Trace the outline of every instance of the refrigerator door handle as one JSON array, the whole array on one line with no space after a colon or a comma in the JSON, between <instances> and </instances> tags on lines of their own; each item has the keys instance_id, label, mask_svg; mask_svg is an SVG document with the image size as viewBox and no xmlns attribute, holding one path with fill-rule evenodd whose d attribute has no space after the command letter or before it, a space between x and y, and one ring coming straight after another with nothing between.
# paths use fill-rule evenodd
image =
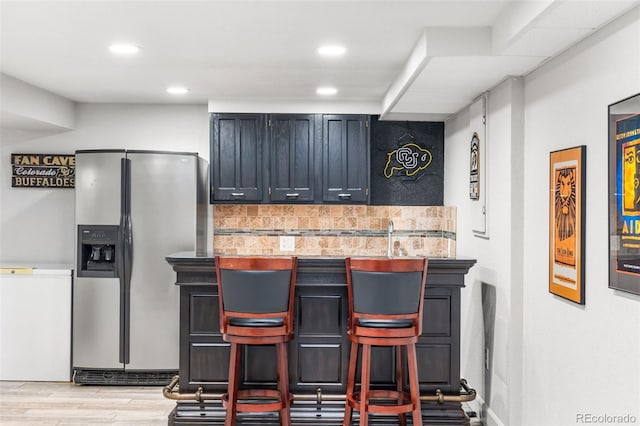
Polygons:
<instances>
[{"instance_id":1,"label":"refrigerator door handle","mask_svg":"<svg viewBox=\"0 0 640 426\"><path fill-rule=\"evenodd\" d=\"M132 249L132 235L131 208L130 204L131 200L130 192L131 184L130 180L131 176L131 160L124 158L121 161L121 211L119 232L122 238L120 248L121 255L119 259L122 261L120 271L120 347L120 362L128 365L130 356L130 290L132 271L132 262L133 258Z\"/></svg>"},{"instance_id":2,"label":"refrigerator door handle","mask_svg":"<svg viewBox=\"0 0 640 426\"><path fill-rule=\"evenodd\" d=\"M119 283L119 363L124 363L125 356L124 351L124 340L123 342L125 325L123 318L124 311L125 292L124 261L124 249L125 239L124 228L125 230L124 219L121 215L118 231L116 254L116 258Z\"/></svg>"}]
</instances>

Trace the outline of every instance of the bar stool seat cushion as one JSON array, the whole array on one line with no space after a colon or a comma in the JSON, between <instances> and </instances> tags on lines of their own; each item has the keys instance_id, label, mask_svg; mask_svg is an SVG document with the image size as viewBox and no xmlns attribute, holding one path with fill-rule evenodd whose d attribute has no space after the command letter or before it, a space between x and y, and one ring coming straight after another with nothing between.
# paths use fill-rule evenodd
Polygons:
<instances>
[{"instance_id":1,"label":"bar stool seat cushion","mask_svg":"<svg viewBox=\"0 0 640 426\"><path fill-rule=\"evenodd\" d=\"M379 328L411 328L414 324L412 320L398 320L376 319L358 319L358 325L362 327Z\"/></svg>"},{"instance_id":2,"label":"bar stool seat cushion","mask_svg":"<svg viewBox=\"0 0 640 426\"><path fill-rule=\"evenodd\" d=\"M284 325L284 318L264 318L260 319L244 318L231 318L228 323L233 326L246 327L276 327Z\"/></svg>"}]
</instances>

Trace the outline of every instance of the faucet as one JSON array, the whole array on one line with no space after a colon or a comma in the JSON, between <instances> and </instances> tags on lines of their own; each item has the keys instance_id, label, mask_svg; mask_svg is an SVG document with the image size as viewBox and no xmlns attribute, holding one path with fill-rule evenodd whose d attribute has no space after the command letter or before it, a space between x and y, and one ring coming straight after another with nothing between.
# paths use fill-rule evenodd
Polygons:
<instances>
[{"instance_id":1,"label":"faucet","mask_svg":"<svg viewBox=\"0 0 640 426\"><path fill-rule=\"evenodd\" d=\"M392 256L392 236L394 229L394 225L393 221L390 220L388 226L388 235L387 233L388 238L388 242L387 257L391 258Z\"/></svg>"}]
</instances>

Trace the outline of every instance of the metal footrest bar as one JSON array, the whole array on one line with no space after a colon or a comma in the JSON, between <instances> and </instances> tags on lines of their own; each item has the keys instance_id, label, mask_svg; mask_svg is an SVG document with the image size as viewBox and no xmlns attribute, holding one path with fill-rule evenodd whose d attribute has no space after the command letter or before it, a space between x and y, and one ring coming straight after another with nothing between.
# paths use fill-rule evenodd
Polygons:
<instances>
[{"instance_id":1,"label":"metal footrest bar","mask_svg":"<svg viewBox=\"0 0 640 426\"><path fill-rule=\"evenodd\" d=\"M202 402L206 400L216 400L221 401L224 393L205 393L203 387L199 387L194 393L179 393L177 387L180 377L176 375L167 386L163 388L163 395L165 398L179 401L195 401ZM440 389L436 390L435 395L421 395L420 400L424 402L434 401L442 404L446 402L467 402L476 399L476 393L475 389L469 387L465 379L461 379L460 385L462 389L458 395L444 395ZM317 388L316 394L292 394L294 400L305 401L314 401L318 404L322 404L323 401L346 401L346 394L323 394L321 388Z\"/></svg>"}]
</instances>

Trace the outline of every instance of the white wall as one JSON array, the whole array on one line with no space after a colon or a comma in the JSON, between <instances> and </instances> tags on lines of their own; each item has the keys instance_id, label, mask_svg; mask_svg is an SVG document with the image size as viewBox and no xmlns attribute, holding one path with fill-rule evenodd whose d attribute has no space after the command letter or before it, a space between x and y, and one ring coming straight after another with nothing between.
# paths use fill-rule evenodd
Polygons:
<instances>
[{"instance_id":1,"label":"white wall","mask_svg":"<svg viewBox=\"0 0 640 426\"><path fill-rule=\"evenodd\" d=\"M577 413L620 415L632 414L640 424L640 297L608 289L608 159L607 105L640 92L640 7L621 18L527 77L525 87L525 206L524 229L525 240L524 297L525 301L524 330L525 361L524 366L526 425L576 424ZM580 306L549 294L547 290L548 274L548 193L549 152L578 145L587 145L586 180L586 305Z\"/></svg>"},{"instance_id":2,"label":"white wall","mask_svg":"<svg viewBox=\"0 0 640 426\"><path fill-rule=\"evenodd\" d=\"M75 125L75 103L63 97L24 82L8 75L0 73L0 85L2 92L2 101L0 105L0 117L5 125L6 120L15 125L22 125L28 122L30 126L35 126L45 129L73 129Z\"/></svg>"},{"instance_id":3,"label":"white wall","mask_svg":"<svg viewBox=\"0 0 640 426\"><path fill-rule=\"evenodd\" d=\"M577 414L634 416L640 423L640 297L608 289L607 105L640 91L640 7L632 11L546 64L524 79L510 79L489 92L488 121L488 180L490 239L484 240L472 236L468 194L470 133L468 109L462 111L445 124L445 205L458 205L457 254L477 258L478 262L468 275L462 301L462 374L479 392L479 402L485 402L484 412L486 424L543 426L577 424ZM587 144L586 267L586 306L580 306L548 293L548 183L550 151ZM481 290L483 283L496 288L495 322L488 324L493 337L493 346L483 340L483 308ZM484 372L482 347L486 344L492 347L489 370Z\"/></svg>"},{"instance_id":4,"label":"white wall","mask_svg":"<svg viewBox=\"0 0 640 426\"><path fill-rule=\"evenodd\" d=\"M3 129L0 147L0 263L74 263L74 230L75 198L73 189L11 188L11 176L10 153L73 153L78 149L96 149L119 148L198 152L201 157L209 161L209 143L208 114L206 105L142 105L120 104L77 104L75 130L57 134ZM212 210L209 206L210 225Z\"/></svg>"},{"instance_id":5,"label":"white wall","mask_svg":"<svg viewBox=\"0 0 640 426\"><path fill-rule=\"evenodd\" d=\"M462 340L461 373L476 390L487 405L484 410L490 424L519 424L520 410L510 409L508 395L521 393L520 363L521 345L513 346L513 339L520 339L522 324L522 310L512 311L513 299L517 307L522 297L521 265L522 261L522 243L513 237L522 234L520 190L523 180L518 176L522 163L522 125L517 119L522 109L522 79L509 79L489 93L487 111L487 140L479 143L487 143L487 165L485 170L480 172L480 179L487 179L487 215L489 239L473 236L472 228L471 204L476 202L469 199L469 154L471 135L468 110L463 111L445 124L445 205L458 205L457 240L457 255L477 259L477 264L470 271L466 279L467 288L462 290ZM483 306L482 286L489 286L495 296ZM485 338L484 315L491 312L488 325L490 335ZM488 350L488 371L484 367L484 347Z\"/></svg>"}]
</instances>

